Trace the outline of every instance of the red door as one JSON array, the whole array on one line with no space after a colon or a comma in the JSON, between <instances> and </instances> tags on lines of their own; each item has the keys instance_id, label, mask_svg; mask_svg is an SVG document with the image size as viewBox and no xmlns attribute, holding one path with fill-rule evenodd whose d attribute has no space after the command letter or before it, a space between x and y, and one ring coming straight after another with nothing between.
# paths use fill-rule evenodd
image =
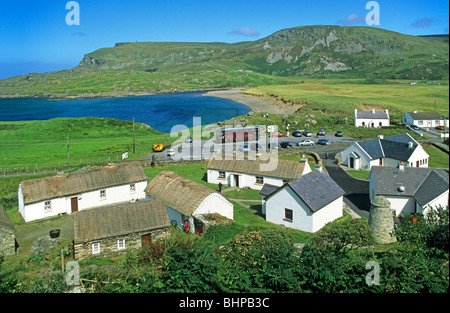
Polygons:
<instances>
[{"instance_id":1,"label":"red door","mask_svg":"<svg viewBox=\"0 0 450 313\"><path fill-rule=\"evenodd\" d=\"M73 213L78 211L78 197L75 197L71 198L71 212Z\"/></svg>"},{"instance_id":2,"label":"red door","mask_svg":"<svg viewBox=\"0 0 450 313\"><path fill-rule=\"evenodd\" d=\"M152 240L151 235L151 233L141 236L141 239L142 247L148 246L150 245Z\"/></svg>"}]
</instances>

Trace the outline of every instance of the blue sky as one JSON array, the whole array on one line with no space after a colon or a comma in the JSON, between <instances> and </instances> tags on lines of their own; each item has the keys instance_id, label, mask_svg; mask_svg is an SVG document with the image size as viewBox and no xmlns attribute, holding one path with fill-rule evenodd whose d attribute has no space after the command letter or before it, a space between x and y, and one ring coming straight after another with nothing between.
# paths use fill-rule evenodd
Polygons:
<instances>
[{"instance_id":1,"label":"blue sky","mask_svg":"<svg viewBox=\"0 0 450 313\"><path fill-rule=\"evenodd\" d=\"M308 25L327 25L366 26L365 21L367 0L318 0L314 1L292 0L269 1L265 0L226 0L220 1L188 0L107 0L78 0L80 11L80 25L66 25L66 15L71 11L66 9L67 0L8 1L4 0L0 2L0 78L33 72L43 72L71 68L77 65L84 55L100 48L114 46L115 42L137 41L229 42L228 43L260 39L280 29ZM380 26L372 26L412 35L449 34L449 2L445 0L380 0Z\"/></svg>"}]
</instances>

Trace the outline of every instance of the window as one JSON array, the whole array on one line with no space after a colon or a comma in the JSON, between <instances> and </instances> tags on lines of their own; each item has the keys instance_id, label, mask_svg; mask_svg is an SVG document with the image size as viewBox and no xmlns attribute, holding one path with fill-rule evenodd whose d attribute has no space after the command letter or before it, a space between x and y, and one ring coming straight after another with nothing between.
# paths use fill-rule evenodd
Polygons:
<instances>
[{"instance_id":1,"label":"window","mask_svg":"<svg viewBox=\"0 0 450 313\"><path fill-rule=\"evenodd\" d=\"M135 183L131 183L130 186L130 192L136 192L136 188Z\"/></svg>"},{"instance_id":2,"label":"window","mask_svg":"<svg viewBox=\"0 0 450 313\"><path fill-rule=\"evenodd\" d=\"M419 120L421 121L418 121L418 125L421 126L423 126L424 123L423 120Z\"/></svg>"},{"instance_id":3,"label":"window","mask_svg":"<svg viewBox=\"0 0 450 313\"><path fill-rule=\"evenodd\" d=\"M219 175L218 178L221 179L225 179L226 178L225 173L224 171L219 171Z\"/></svg>"},{"instance_id":4,"label":"window","mask_svg":"<svg viewBox=\"0 0 450 313\"><path fill-rule=\"evenodd\" d=\"M290 209L285 208L285 215L284 219L290 221L294 220L293 219L293 211Z\"/></svg>"},{"instance_id":5,"label":"window","mask_svg":"<svg viewBox=\"0 0 450 313\"><path fill-rule=\"evenodd\" d=\"M51 201L45 201L44 204L44 212L50 212L51 210Z\"/></svg>"},{"instance_id":6,"label":"window","mask_svg":"<svg viewBox=\"0 0 450 313\"><path fill-rule=\"evenodd\" d=\"M92 246L92 254L96 254L100 253L100 243L96 242L98 243L93 243Z\"/></svg>"},{"instance_id":7,"label":"window","mask_svg":"<svg viewBox=\"0 0 450 313\"><path fill-rule=\"evenodd\" d=\"M264 178L260 176L256 176L256 184L264 184Z\"/></svg>"},{"instance_id":8,"label":"window","mask_svg":"<svg viewBox=\"0 0 450 313\"><path fill-rule=\"evenodd\" d=\"M125 247L125 239L118 239L117 242L117 248L118 250L125 249L126 245Z\"/></svg>"},{"instance_id":9,"label":"window","mask_svg":"<svg viewBox=\"0 0 450 313\"><path fill-rule=\"evenodd\" d=\"M100 199L106 199L106 190L100 190Z\"/></svg>"}]
</instances>

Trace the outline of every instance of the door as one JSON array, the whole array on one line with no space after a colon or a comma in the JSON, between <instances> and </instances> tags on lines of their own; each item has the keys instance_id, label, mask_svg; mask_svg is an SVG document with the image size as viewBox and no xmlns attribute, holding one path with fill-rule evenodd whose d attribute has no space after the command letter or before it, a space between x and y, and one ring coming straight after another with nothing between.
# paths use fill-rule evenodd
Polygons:
<instances>
[{"instance_id":1,"label":"door","mask_svg":"<svg viewBox=\"0 0 450 313\"><path fill-rule=\"evenodd\" d=\"M141 243L142 247L146 247L146 246L148 247L151 243L152 240L151 233L141 236Z\"/></svg>"},{"instance_id":2,"label":"door","mask_svg":"<svg viewBox=\"0 0 450 313\"><path fill-rule=\"evenodd\" d=\"M78 211L78 197L72 197L71 200L71 212L73 213Z\"/></svg>"},{"instance_id":3,"label":"door","mask_svg":"<svg viewBox=\"0 0 450 313\"><path fill-rule=\"evenodd\" d=\"M239 187L239 175L234 175L235 185L237 187Z\"/></svg>"},{"instance_id":4,"label":"door","mask_svg":"<svg viewBox=\"0 0 450 313\"><path fill-rule=\"evenodd\" d=\"M350 162L350 163L349 167L353 169L355 168L355 159L352 157L349 158Z\"/></svg>"}]
</instances>

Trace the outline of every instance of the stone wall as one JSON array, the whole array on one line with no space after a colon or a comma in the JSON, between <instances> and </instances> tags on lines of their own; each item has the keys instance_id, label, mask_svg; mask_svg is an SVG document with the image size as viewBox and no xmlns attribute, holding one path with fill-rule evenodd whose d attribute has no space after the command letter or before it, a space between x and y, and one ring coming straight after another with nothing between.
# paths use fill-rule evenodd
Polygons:
<instances>
[{"instance_id":1,"label":"stone wall","mask_svg":"<svg viewBox=\"0 0 450 313\"><path fill-rule=\"evenodd\" d=\"M94 257L106 257L115 256L125 252L129 249L137 249L142 247L141 236L151 233L152 237L152 242L157 241L166 237L170 236L170 232L169 228L164 228L155 230L113 237L81 243L74 244L74 254L76 260L80 260L89 258ZM92 243L100 243L100 253L96 254L92 254ZM125 249L118 249L118 239L125 239Z\"/></svg>"},{"instance_id":2,"label":"stone wall","mask_svg":"<svg viewBox=\"0 0 450 313\"><path fill-rule=\"evenodd\" d=\"M14 255L16 251L15 246L15 232L12 230L5 228L0 225L0 255L8 256L9 255Z\"/></svg>"}]
</instances>

